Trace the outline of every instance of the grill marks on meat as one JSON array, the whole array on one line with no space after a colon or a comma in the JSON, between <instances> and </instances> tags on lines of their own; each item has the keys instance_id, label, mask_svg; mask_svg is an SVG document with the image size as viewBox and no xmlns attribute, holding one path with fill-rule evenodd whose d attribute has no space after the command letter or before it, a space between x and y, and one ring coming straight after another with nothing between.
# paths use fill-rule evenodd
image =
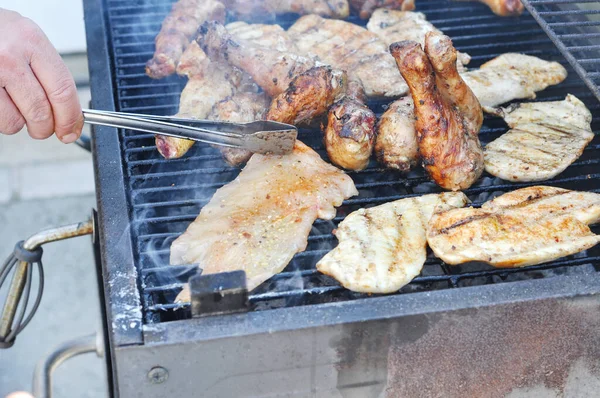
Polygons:
<instances>
[{"instance_id":1,"label":"grill marks on meat","mask_svg":"<svg viewBox=\"0 0 600 398\"><path fill-rule=\"evenodd\" d=\"M389 293L396 292L420 273L426 258L426 226L434 213L464 206L469 202L464 193L443 193L398 200L378 206L353 212L342 221L335 232L340 244L316 263L319 271L335 278L346 288L357 292L374 293Z\"/></svg>"},{"instance_id":2,"label":"grill marks on meat","mask_svg":"<svg viewBox=\"0 0 600 398\"><path fill-rule=\"evenodd\" d=\"M543 186L535 186L510 192L484 204L480 209L470 208L450 210L433 216L427 229L427 240L434 253L445 262L449 264L458 264L470 261L482 261L497 267L519 267L543 263L593 247L600 241L600 237L592 233L587 224L598 222L600 217L600 194L571 191L565 189Z\"/></svg>"},{"instance_id":3,"label":"grill marks on meat","mask_svg":"<svg viewBox=\"0 0 600 398\"><path fill-rule=\"evenodd\" d=\"M341 205L344 200L358 193L351 178L338 169L326 163L311 149L297 140L293 153L283 156L267 156L255 154L236 179L218 190L207 205L203 207L199 216L171 246L171 265L198 263L205 274L224 272L243 269L246 273L249 291L272 276L282 271L296 253L303 251L307 245L307 237L316 218L332 219L336 212L335 207Z\"/></svg>"},{"instance_id":4,"label":"grill marks on meat","mask_svg":"<svg viewBox=\"0 0 600 398\"><path fill-rule=\"evenodd\" d=\"M407 11L414 10L415 8L414 0L349 0L351 10L357 13L361 19L368 19L372 14L380 9L389 9Z\"/></svg>"},{"instance_id":5,"label":"grill marks on meat","mask_svg":"<svg viewBox=\"0 0 600 398\"><path fill-rule=\"evenodd\" d=\"M337 68L347 71L349 79L360 81L368 97L396 97L407 93L407 87L397 69L385 43L380 40L378 36L361 27L349 22L325 19L315 15L308 15L301 18L288 29L288 33L301 53Z\"/></svg>"},{"instance_id":6,"label":"grill marks on meat","mask_svg":"<svg viewBox=\"0 0 600 398\"><path fill-rule=\"evenodd\" d=\"M348 83L348 87L345 97L333 105L329 110L327 125L324 132L324 140L329 158L335 165L352 170L361 170L367 167L372 153L375 139L375 132L376 114L366 106L366 96L360 82L354 81Z\"/></svg>"},{"instance_id":7,"label":"grill marks on meat","mask_svg":"<svg viewBox=\"0 0 600 398\"><path fill-rule=\"evenodd\" d=\"M487 5L496 15L503 16L517 16L522 14L524 7L521 0L469 0L472 1L478 1ZM466 0L459 0L464 1Z\"/></svg>"},{"instance_id":8,"label":"grill marks on meat","mask_svg":"<svg viewBox=\"0 0 600 398\"><path fill-rule=\"evenodd\" d=\"M390 49L402 74L409 86L415 104L416 128L419 144L419 151L424 167L433 180L443 188L455 191L465 189L472 185L483 172L483 152L477 136L483 119L483 115L477 99L460 77L456 68L456 53L449 38L434 32L429 32L426 37L425 53L417 42L402 42L393 44Z\"/></svg>"},{"instance_id":9,"label":"grill marks on meat","mask_svg":"<svg viewBox=\"0 0 600 398\"><path fill-rule=\"evenodd\" d=\"M342 96L346 89L347 83L346 73L338 70L334 70L328 66L318 66L307 71L294 78L287 89L282 93L273 99L269 110L267 114L267 120L276 121L291 124L297 124L308 121L325 113L332 104Z\"/></svg>"},{"instance_id":10,"label":"grill marks on meat","mask_svg":"<svg viewBox=\"0 0 600 398\"><path fill-rule=\"evenodd\" d=\"M401 171L408 171L417 164L419 156L419 148L415 126L414 104L411 96L405 96L390 104L388 108L383 114L377 124L377 136L375 144L375 153L378 161L383 165L389 168Z\"/></svg>"},{"instance_id":11,"label":"grill marks on meat","mask_svg":"<svg viewBox=\"0 0 600 398\"><path fill-rule=\"evenodd\" d=\"M271 15L276 15L288 13L293 13L302 15L309 14L315 14L330 18L334 18L343 19L349 16L350 11L348 1L346 0L224 0L228 10L233 12L239 19L252 19L258 16Z\"/></svg>"},{"instance_id":12,"label":"grill marks on meat","mask_svg":"<svg viewBox=\"0 0 600 398\"><path fill-rule=\"evenodd\" d=\"M292 52L284 52L258 45L246 40L233 38L226 30L224 26L217 22L206 22L201 26L197 39L198 43L211 59L223 57L232 65L248 73L261 88L273 98L286 90L295 77L307 71L315 66L315 62L311 59L299 56Z\"/></svg>"},{"instance_id":13,"label":"grill marks on meat","mask_svg":"<svg viewBox=\"0 0 600 398\"><path fill-rule=\"evenodd\" d=\"M443 33L427 20L425 14L420 12L400 11L396 11L384 9L379 9L374 12L367 25L367 29L375 34L388 46L396 42L404 41L408 40L418 42L421 46L425 46L425 36L429 31L441 34ZM457 65L460 71L464 70L464 66L470 62L470 57L467 53L457 52Z\"/></svg>"},{"instance_id":14,"label":"grill marks on meat","mask_svg":"<svg viewBox=\"0 0 600 398\"><path fill-rule=\"evenodd\" d=\"M146 63L146 74L152 78L159 79L173 74L182 55L202 22L208 20L214 20L224 22L225 18L225 7L221 2L214 0L179 0L174 4L170 13L164 20L160 31L155 40L156 49L153 58Z\"/></svg>"},{"instance_id":15,"label":"grill marks on meat","mask_svg":"<svg viewBox=\"0 0 600 398\"><path fill-rule=\"evenodd\" d=\"M515 99L534 99L536 91L541 91L551 85L555 85L563 81L567 76L567 72L563 66L556 62L550 62L531 56L515 53L506 53L491 60L482 65L479 69L467 72L461 75L476 96L483 107L494 107Z\"/></svg>"},{"instance_id":16,"label":"grill marks on meat","mask_svg":"<svg viewBox=\"0 0 600 398\"><path fill-rule=\"evenodd\" d=\"M552 178L561 173L581 155L584 149L594 137L591 127L592 115L582 102L571 94L562 101L518 104L500 110L511 129L502 136L488 144L484 150L486 171L495 176L512 181L538 181Z\"/></svg>"}]
</instances>

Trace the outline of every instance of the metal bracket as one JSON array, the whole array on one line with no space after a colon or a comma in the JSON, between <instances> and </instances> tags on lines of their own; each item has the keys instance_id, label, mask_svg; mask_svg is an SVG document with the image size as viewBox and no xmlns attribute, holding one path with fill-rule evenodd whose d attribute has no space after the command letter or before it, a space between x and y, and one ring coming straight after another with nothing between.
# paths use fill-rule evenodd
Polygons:
<instances>
[{"instance_id":1,"label":"metal bracket","mask_svg":"<svg viewBox=\"0 0 600 398\"><path fill-rule=\"evenodd\" d=\"M193 317L197 317L242 312L246 312L249 310L248 293L246 282L246 275L244 271L234 271L222 273L203 275L195 275L189 279L189 284L191 295L191 309Z\"/></svg>"}]
</instances>

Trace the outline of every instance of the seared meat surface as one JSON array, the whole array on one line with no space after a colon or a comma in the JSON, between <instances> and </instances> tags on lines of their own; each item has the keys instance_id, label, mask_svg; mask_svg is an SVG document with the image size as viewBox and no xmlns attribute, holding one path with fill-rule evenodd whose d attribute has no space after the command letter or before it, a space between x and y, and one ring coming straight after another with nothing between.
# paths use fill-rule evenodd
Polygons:
<instances>
[{"instance_id":1,"label":"seared meat surface","mask_svg":"<svg viewBox=\"0 0 600 398\"><path fill-rule=\"evenodd\" d=\"M322 18L316 15L308 15L300 18L287 32L302 54L339 69L347 71L349 79L361 82L367 95L371 97L394 97L403 95L407 93L407 87L396 67L393 60L388 51L387 45L374 34L361 27L349 22Z\"/></svg>"},{"instance_id":2,"label":"seared meat surface","mask_svg":"<svg viewBox=\"0 0 600 398\"><path fill-rule=\"evenodd\" d=\"M232 65L248 73L261 88L273 98L287 89L293 79L299 75L315 66L315 60L299 56L292 52L285 52L257 45L247 40L233 38L227 31L224 26L216 22L206 22L201 26L196 41L211 59L225 58Z\"/></svg>"},{"instance_id":3,"label":"seared meat surface","mask_svg":"<svg viewBox=\"0 0 600 398\"><path fill-rule=\"evenodd\" d=\"M456 191L468 188L478 179L483 170L483 152L477 135L483 120L482 110L476 97L460 77L456 68L456 53L449 38L433 31L426 34L425 52L417 42L408 41L392 44L390 49L404 78L408 83L415 106L416 128L419 145L419 151L424 167L433 180L443 188Z\"/></svg>"},{"instance_id":4,"label":"seared meat surface","mask_svg":"<svg viewBox=\"0 0 600 398\"><path fill-rule=\"evenodd\" d=\"M274 275L282 271L296 253L305 250L313 222L318 218L333 219L336 213L335 207L341 205L344 200L358 193L351 178L338 169L323 161L318 154L298 140L292 154L280 156L254 154L235 180L219 189L202 209L199 216L171 246L170 264L199 264L205 274L224 272L243 269L246 273L248 289L251 290Z\"/></svg>"},{"instance_id":5,"label":"seared meat surface","mask_svg":"<svg viewBox=\"0 0 600 398\"><path fill-rule=\"evenodd\" d=\"M349 16L350 11L348 1L346 0L222 0L226 4L228 10L234 13L237 18L252 20L258 17L264 17L264 15L276 15L288 13L293 13L302 15L309 14L315 14L330 18L334 18L343 19Z\"/></svg>"},{"instance_id":6,"label":"seared meat surface","mask_svg":"<svg viewBox=\"0 0 600 398\"><path fill-rule=\"evenodd\" d=\"M245 123L265 119L266 113L270 103L270 98L264 93L243 92L239 91L237 93L215 104L207 118L210 120L218 120L232 122ZM253 154L245 149L234 148L218 147L224 159L229 165L238 166L248 161Z\"/></svg>"},{"instance_id":7,"label":"seared meat surface","mask_svg":"<svg viewBox=\"0 0 600 398\"><path fill-rule=\"evenodd\" d=\"M288 88L282 93L273 99L269 110L267 114L267 120L276 121L291 124L297 124L308 121L327 112L328 108L337 100L342 97L346 89L347 83L346 73L338 70L334 70L329 66L319 66L311 69L293 79Z\"/></svg>"},{"instance_id":8,"label":"seared meat surface","mask_svg":"<svg viewBox=\"0 0 600 398\"><path fill-rule=\"evenodd\" d=\"M414 41L424 46L425 44L425 35L430 32L443 33L427 20L425 14L420 12L398 11L383 9L376 9L369 21L366 28L374 33L388 46L393 43L407 40ZM470 57L467 53L457 52L458 66L459 70L464 70L464 66L470 62Z\"/></svg>"},{"instance_id":9,"label":"seared meat surface","mask_svg":"<svg viewBox=\"0 0 600 398\"><path fill-rule=\"evenodd\" d=\"M496 15L503 16L517 16L522 14L524 7L521 0L466 0L468 1L478 1L487 5ZM465 0L459 0L464 2Z\"/></svg>"},{"instance_id":10,"label":"seared meat surface","mask_svg":"<svg viewBox=\"0 0 600 398\"><path fill-rule=\"evenodd\" d=\"M174 73L181 57L202 22L209 20L213 20L224 22L225 18L225 7L220 1L212 0L179 0L174 4L170 13L164 20L160 31L155 40L156 49L153 58L146 63L146 74L151 77L157 79L165 77Z\"/></svg>"},{"instance_id":11,"label":"seared meat surface","mask_svg":"<svg viewBox=\"0 0 600 398\"><path fill-rule=\"evenodd\" d=\"M594 235L586 224L599 222L600 212L600 195L595 193L570 191L565 189L543 186L536 186L509 192L486 203L479 209L473 208L455 209L434 215L431 219L427 232L427 240L434 253L445 262L449 264L459 264L470 261L482 261L497 267L519 267L543 263L587 249L597 244L600 240L600 236Z\"/></svg>"},{"instance_id":12,"label":"seared meat surface","mask_svg":"<svg viewBox=\"0 0 600 398\"><path fill-rule=\"evenodd\" d=\"M419 157L419 148L415 126L414 104L411 96L405 96L390 104L388 108L383 114L377 124L377 136L375 144L375 153L378 161L383 165L389 168L401 171L407 171L417 164Z\"/></svg>"},{"instance_id":13,"label":"seared meat surface","mask_svg":"<svg viewBox=\"0 0 600 398\"><path fill-rule=\"evenodd\" d=\"M338 246L323 257L317 264L317 270L336 279L346 288L354 291L368 293L392 293L397 291L420 273L426 258L426 226L434 213L464 206L468 203L468 199L462 192L425 195L413 198L402 199L366 209L361 209L350 214L341 222L334 232L339 241Z\"/></svg>"},{"instance_id":14,"label":"seared meat surface","mask_svg":"<svg viewBox=\"0 0 600 398\"><path fill-rule=\"evenodd\" d=\"M361 19L367 19L375 12L379 9L389 9L406 11L413 10L415 7L414 0L349 0L351 9L354 13L358 14Z\"/></svg>"},{"instance_id":15,"label":"seared meat surface","mask_svg":"<svg viewBox=\"0 0 600 398\"><path fill-rule=\"evenodd\" d=\"M584 149L594 137L591 127L592 115L582 102L574 96L568 95L564 101L528 103L517 104L500 110L511 130L487 145L484 151L486 171L495 176L512 181L539 181L549 179L561 173L581 155Z\"/></svg>"},{"instance_id":16,"label":"seared meat surface","mask_svg":"<svg viewBox=\"0 0 600 398\"><path fill-rule=\"evenodd\" d=\"M375 137L375 131L376 115L366 105L366 96L360 82L350 81L345 97L333 105L329 110L328 119L324 134L324 140L329 158L332 163L343 168L353 170L361 170L367 167L372 153Z\"/></svg>"}]
</instances>

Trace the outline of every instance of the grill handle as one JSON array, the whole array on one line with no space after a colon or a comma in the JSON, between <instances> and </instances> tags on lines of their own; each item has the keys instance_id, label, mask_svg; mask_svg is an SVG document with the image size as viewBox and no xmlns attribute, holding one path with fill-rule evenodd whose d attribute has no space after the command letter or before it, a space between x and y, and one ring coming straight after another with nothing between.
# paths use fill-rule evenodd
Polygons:
<instances>
[{"instance_id":1,"label":"grill handle","mask_svg":"<svg viewBox=\"0 0 600 398\"><path fill-rule=\"evenodd\" d=\"M52 377L54 370L60 366L65 361L75 356L86 353L95 352L99 358L104 356L104 347L101 333L94 334L78 338L65 342L57 347L47 356L38 362L35 369L33 379L33 394L35 398L52 398Z\"/></svg>"}]
</instances>

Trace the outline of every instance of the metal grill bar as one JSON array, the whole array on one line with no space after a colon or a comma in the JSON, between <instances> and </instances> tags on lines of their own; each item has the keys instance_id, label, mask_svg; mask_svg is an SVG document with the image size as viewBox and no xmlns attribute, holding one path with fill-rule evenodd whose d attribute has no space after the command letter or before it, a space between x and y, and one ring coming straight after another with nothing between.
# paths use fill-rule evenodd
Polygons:
<instances>
[{"instance_id":1,"label":"metal grill bar","mask_svg":"<svg viewBox=\"0 0 600 398\"><path fill-rule=\"evenodd\" d=\"M153 135L120 131L123 168L125 172L130 205L130 222L145 322L161 322L189 317L189 306L172 302L186 280L196 272L196 265L168 266L169 246L194 219L216 190L236 177L240 170L226 166L217 151L207 146L197 145L182 159L166 161L155 150ZM309 237L307 250L296 255L286 269L253 291L249 299L254 309L261 310L293 305L305 305L364 298L369 296L346 291L334 280L317 272L314 264L337 243L331 232L347 214L362 207L376 205L392 200L440 191L419 168L406 175L384 170L374 160L366 170L350 173L361 194L343 203L333 221L317 220ZM116 87L115 94L118 111L172 114L177 112L179 95L187 80L176 76L157 81L144 76L144 64L153 54L155 36L173 0L146 0L142 6L132 6L128 1L106 0L111 35ZM474 3L458 3L446 0L420 1L416 6L439 28L452 37L455 47L472 55L471 67L476 67L494 57L508 51L521 52L570 65L529 15L515 18L498 18L485 5ZM600 249L592 249L585 253L550 263L524 269L495 269L479 263L450 268L431 255L427 259L422 274L399 292L399 294L556 276L560 274L595 272L600 258ZM600 174L596 172L600 159L600 143L596 139L584 152L581 158L549 184L568 188L600 191ZM568 93L574 94L594 110L600 109L600 105L578 77L572 73L566 82L539 94L538 101L561 100ZM507 182L485 174L466 194L477 206L500 193L534 184ZM547 14L562 36L569 46L587 50L595 43L581 42L579 34L568 30L575 21L565 21L562 14ZM507 131L502 119L486 117L480 136L485 144ZM326 158L320 131L301 129L299 138ZM295 16L284 16L275 21L287 29L295 20ZM554 7L575 2L554 0L534 3ZM369 104L379 114L384 111L385 100ZM600 21L588 21L579 26L595 30ZM600 53L582 62L592 67ZM600 118L593 118L593 129L600 132ZM591 69L594 77L599 77L600 70ZM600 36L599 31L587 33L592 37ZM355 23L364 25L364 21L351 19Z\"/></svg>"}]
</instances>

